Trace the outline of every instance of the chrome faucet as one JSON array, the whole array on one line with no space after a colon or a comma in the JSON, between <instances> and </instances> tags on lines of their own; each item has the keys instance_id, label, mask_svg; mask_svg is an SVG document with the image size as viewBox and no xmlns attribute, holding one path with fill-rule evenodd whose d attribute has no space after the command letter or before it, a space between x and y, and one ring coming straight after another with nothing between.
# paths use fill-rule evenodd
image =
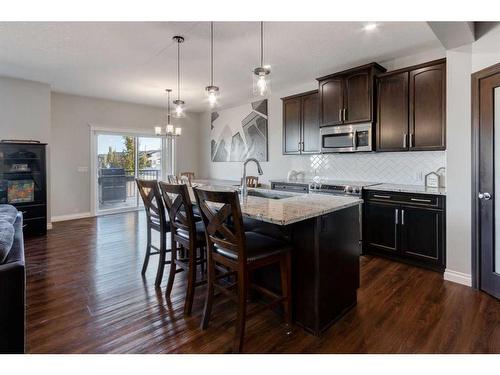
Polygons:
<instances>
[{"instance_id":1,"label":"chrome faucet","mask_svg":"<svg viewBox=\"0 0 500 375\"><path fill-rule=\"evenodd\" d=\"M263 173L262 169L258 160L254 158L249 158L247 159L246 159L243 165L243 175L241 183L241 196L243 197L247 197L248 193L248 191L246 181L246 167L249 162L252 161L256 163L259 175L262 175Z\"/></svg>"}]
</instances>

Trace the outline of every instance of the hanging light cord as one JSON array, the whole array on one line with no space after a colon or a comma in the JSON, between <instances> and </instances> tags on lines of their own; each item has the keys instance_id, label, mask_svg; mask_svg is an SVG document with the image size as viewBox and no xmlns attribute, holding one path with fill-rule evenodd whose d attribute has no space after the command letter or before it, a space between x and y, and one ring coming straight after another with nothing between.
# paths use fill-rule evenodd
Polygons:
<instances>
[{"instance_id":1,"label":"hanging light cord","mask_svg":"<svg viewBox=\"0 0 500 375\"><path fill-rule=\"evenodd\" d=\"M261 28L261 38L260 42L261 46L261 57L260 66L263 67L263 22L262 20L260 24Z\"/></svg>"},{"instance_id":2,"label":"hanging light cord","mask_svg":"<svg viewBox=\"0 0 500 375\"><path fill-rule=\"evenodd\" d=\"M211 22L211 86L213 86L213 84L214 78L213 80L214 72L214 66L213 49L213 45L214 41L213 34L213 22Z\"/></svg>"},{"instance_id":3,"label":"hanging light cord","mask_svg":"<svg viewBox=\"0 0 500 375\"><path fill-rule=\"evenodd\" d=\"M177 66L177 70L178 78L177 76L178 86L178 93L177 98L179 101L180 97L180 42L178 39L177 43L178 47L178 57Z\"/></svg>"}]
</instances>

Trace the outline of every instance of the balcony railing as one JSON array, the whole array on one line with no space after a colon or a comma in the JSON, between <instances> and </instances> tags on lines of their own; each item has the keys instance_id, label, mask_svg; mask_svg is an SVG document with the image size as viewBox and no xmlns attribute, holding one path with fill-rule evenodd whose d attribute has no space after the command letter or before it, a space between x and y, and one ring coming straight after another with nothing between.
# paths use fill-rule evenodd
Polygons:
<instances>
[{"instance_id":1,"label":"balcony railing","mask_svg":"<svg viewBox=\"0 0 500 375\"><path fill-rule=\"evenodd\" d=\"M137 188L134 180L135 178L133 170L126 170L118 168L111 168L109 169L103 168L99 170L99 176L98 180L99 186L99 199L101 203L117 201L125 201L129 198L136 197ZM158 180L160 176L160 170L148 169L142 169L138 171L138 178L149 180Z\"/></svg>"}]
</instances>

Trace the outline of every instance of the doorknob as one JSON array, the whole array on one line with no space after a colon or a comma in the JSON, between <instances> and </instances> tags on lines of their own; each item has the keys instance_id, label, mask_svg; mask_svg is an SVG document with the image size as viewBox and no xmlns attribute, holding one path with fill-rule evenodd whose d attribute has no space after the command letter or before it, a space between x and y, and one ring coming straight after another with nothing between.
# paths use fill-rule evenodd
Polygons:
<instances>
[{"instance_id":1,"label":"doorknob","mask_svg":"<svg viewBox=\"0 0 500 375\"><path fill-rule=\"evenodd\" d=\"M478 194L478 198L482 200L490 200L492 197L490 193L486 192L482 193L480 193Z\"/></svg>"}]
</instances>

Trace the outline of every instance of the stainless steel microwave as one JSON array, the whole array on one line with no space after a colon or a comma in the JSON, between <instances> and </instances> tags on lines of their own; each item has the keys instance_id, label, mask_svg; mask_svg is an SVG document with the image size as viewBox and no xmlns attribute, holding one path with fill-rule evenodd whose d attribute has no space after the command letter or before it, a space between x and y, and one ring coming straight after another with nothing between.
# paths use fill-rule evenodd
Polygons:
<instances>
[{"instance_id":1,"label":"stainless steel microwave","mask_svg":"<svg viewBox=\"0 0 500 375\"><path fill-rule=\"evenodd\" d=\"M331 126L323 127L320 129L321 153L327 153L354 152L359 152L372 151L372 123L361 123L359 124L337 126Z\"/></svg>"}]
</instances>

